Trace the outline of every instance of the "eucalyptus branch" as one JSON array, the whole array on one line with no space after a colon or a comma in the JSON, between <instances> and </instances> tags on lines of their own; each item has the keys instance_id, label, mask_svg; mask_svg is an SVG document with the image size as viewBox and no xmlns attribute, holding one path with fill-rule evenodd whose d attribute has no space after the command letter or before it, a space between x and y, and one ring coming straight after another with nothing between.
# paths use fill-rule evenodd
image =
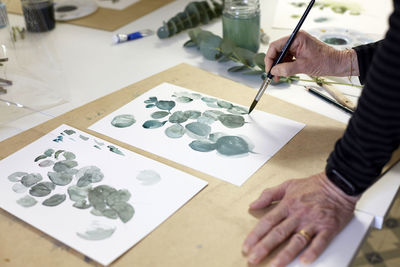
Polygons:
<instances>
[{"instance_id":1,"label":"eucalyptus branch","mask_svg":"<svg viewBox=\"0 0 400 267\"><path fill-rule=\"evenodd\" d=\"M227 69L228 72L240 72L246 75L260 75L263 80L266 76L265 69L265 62L264 64L265 53L255 53L249 50L237 46L228 40L225 40L218 36L208 31L204 31L198 28L189 31L190 40L186 41L183 47L197 47L205 58L211 60L216 60L220 62L232 61L241 64ZM303 79L298 76L289 76L287 77L280 77L279 82L274 82L275 84L282 83L287 83L289 84L296 81L310 82L314 82L320 85L324 84L329 85L333 84L351 86L361 88L363 86L347 83L328 81L321 77L315 77L312 79Z\"/></svg>"}]
</instances>

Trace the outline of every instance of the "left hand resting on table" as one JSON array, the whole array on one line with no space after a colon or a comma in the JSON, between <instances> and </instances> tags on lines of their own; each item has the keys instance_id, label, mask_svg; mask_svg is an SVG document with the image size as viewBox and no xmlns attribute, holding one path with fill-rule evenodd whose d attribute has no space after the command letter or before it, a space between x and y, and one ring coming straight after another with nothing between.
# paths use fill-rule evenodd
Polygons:
<instances>
[{"instance_id":1,"label":"left hand resting on table","mask_svg":"<svg viewBox=\"0 0 400 267\"><path fill-rule=\"evenodd\" d=\"M266 213L245 240L243 246L243 252L248 255L248 263L257 264L283 242L288 240L288 244L271 260L271 266L284 266L288 264L304 249L303 253L300 259L303 263L311 263L320 255L330 242L346 225L352 219L355 205L359 197L352 197L345 194L328 179L323 172L304 179L296 179L285 182L278 186L264 190L260 197L250 205L250 210L264 209L274 202L280 201L272 210Z\"/></svg>"}]
</instances>

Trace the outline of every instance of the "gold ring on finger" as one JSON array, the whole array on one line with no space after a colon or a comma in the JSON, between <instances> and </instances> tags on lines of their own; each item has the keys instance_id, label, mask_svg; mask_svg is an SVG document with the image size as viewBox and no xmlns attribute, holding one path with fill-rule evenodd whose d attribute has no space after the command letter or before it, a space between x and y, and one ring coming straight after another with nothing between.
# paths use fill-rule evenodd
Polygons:
<instances>
[{"instance_id":1,"label":"gold ring on finger","mask_svg":"<svg viewBox=\"0 0 400 267\"><path fill-rule=\"evenodd\" d=\"M308 232L303 229L302 229L297 233L304 237L307 241L308 243L311 239L311 236Z\"/></svg>"}]
</instances>

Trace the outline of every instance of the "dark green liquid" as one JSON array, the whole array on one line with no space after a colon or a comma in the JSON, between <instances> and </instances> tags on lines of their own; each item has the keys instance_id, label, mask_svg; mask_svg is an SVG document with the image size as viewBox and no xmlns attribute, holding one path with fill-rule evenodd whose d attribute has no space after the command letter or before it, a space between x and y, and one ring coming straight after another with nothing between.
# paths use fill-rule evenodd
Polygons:
<instances>
[{"instance_id":1,"label":"dark green liquid","mask_svg":"<svg viewBox=\"0 0 400 267\"><path fill-rule=\"evenodd\" d=\"M249 17L233 17L228 14L224 14L222 19L223 23L223 38L226 39L231 40L236 46L250 50L254 52L257 52L259 48L260 38L260 17L259 13Z\"/></svg>"}]
</instances>

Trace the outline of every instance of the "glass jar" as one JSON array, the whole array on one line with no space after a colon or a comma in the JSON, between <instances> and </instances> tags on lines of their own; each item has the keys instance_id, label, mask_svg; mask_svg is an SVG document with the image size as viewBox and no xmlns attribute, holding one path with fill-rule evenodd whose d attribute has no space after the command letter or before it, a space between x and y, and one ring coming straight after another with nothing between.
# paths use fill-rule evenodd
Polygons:
<instances>
[{"instance_id":1,"label":"glass jar","mask_svg":"<svg viewBox=\"0 0 400 267\"><path fill-rule=\"evenodd\" d=\"M45 32L51 30L55 27L55 23L54 6L53 0L21 0L23 13L25 20L26 27L27 31L32 32Z\"/></svg>"},{"instance_id":2,"label":"glass jar","mask_svg":"<svg viewBox=\"0 0 400 267\"><path fill-rule=\"evenodd\" d=\"M254 52L258 51L260 43L260 7L259 0L225 0L224 5L222 21L223 21L223 38L232 41L236 46L250 50Z\"/></svg>"}]
</instances>

